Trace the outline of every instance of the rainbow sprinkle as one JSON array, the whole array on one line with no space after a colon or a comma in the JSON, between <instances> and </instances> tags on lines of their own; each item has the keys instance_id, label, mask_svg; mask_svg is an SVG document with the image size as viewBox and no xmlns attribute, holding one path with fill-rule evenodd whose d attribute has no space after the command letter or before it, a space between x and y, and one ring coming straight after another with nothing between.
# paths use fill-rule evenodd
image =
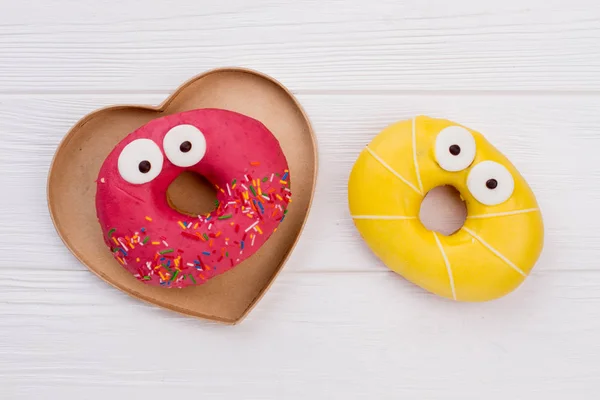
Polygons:
<instances>
[{"instance_id":1,"label":"rainbow sprinkle","mask_svg":"<svg viewBox=\"0 0 600 400\"><path fill-rule=\"evenodd\" d=\"M146 226L126 232L120 232L118 227L112 228L106 233L111 242L111 249L116 260L128 270L138 279L167 287L180 287L203 282L231 268L249 256L251 252L243 256L246 247L261 246L277 228L277 224L283 220L287 212L287 204L291 202L291 192L289 188L289 171L285 170L282 174L275 172L260 176L255 176L255 170L249 169L242 179L235 179L220 186L214 185L223 197L215 201L215 211L194 217L195 221L184 220L176 221L181 237L175 238L168 238L158 235ZM148 258L147 251L137 249L150 244L157 247ZM153 222L153 218L145 215L145 221ZM261 163L252 161L250 165L258 167ZM174 246L170 247L168 241Z\"/></svg>"}]
</instances>

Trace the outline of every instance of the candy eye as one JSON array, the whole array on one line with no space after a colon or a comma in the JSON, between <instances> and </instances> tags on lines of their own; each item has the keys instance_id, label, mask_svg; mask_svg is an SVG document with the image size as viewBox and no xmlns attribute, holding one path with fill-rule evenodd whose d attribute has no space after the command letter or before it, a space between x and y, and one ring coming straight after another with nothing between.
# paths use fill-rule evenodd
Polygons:
<instances>
[{"instance_id":1,"label":"candy eye","mask_svg":"<svg viewBox=\"0 0 600 400\"><path fill-rule=\"evenodd\" d=\"M124 180L132 184L141 184L149 182L158 176L162 170L163 160L163 155L158 145L150 139L137 139L126 145L120 154L118 160L118 169L119 173Z\"/></svg>"},{"instance_id":2,"label":"candy eye","mask_svg":"<svg viewBox=\"0 0 600 400\"><path fill-rule=\"evenodd\" d=\"M498 163L491 161L484 161L472 167L467 179L467 187L476 200L485 205L491 206L500 204L509 199L513 193L514 187L514 180L511 174L505 167Z\"/></svg>"},{"instance_id":3,"label":"candy eye","mask_svg":"<svg viewBox=\"0 0 600 400\"><path fill-rule=\"evenodd\" d=\"M468 167L474 160L476 149L475 141L471 133L464 128L457 126L452 126L442 130L437 136L435 146L435 154L436 160L442 169L451 172L461 171Z\"/></svg>"},{"instance_id":4,"label":"candy eye","mask_svg":"<svg viewBox=\"0 0 600 400\"><path fill-rule=\"evenodd\" d=\"M203 157L206 151L206 141L204 135L199 129L192 125L185 124L176 126L168 131L163 140L163 148L168 159L175 165L181 167L188 167L197 164Z\"/></svg>"}]
</instances>

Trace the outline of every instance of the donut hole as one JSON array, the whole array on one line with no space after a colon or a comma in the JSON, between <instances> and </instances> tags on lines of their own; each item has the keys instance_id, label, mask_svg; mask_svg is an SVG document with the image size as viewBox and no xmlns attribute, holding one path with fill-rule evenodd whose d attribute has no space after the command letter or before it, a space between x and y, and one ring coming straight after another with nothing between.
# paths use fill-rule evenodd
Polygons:
<instances>
[{"instance_id":1,"label":"donut hole","mask_svg":"<svg viewBox=\"0 0 600 400\"><path fill-rule=\"evenodd\" d=\"M452 186L445 185L436 187L429 191L424 198L421 204L419 214L419 218L422 224L428 229L442 234L447 236L451 235L457 231L464 225L467 215L466 203L462 200L458 190Z\"/></svg>"},{"instance_id":2,"label":"donut hole","mask_svg":"<svg viewBox=\"0 0 600 400\"><path fill-rule=\"evenodd\" d=\"M169 186L166 194L168 203L173 209L183 214L194 216L211 212L217 207L215 205L217 196L216 188L204 177L196 173L189 171L185 171L178 176Z\"/></svg>"}]
</instances>

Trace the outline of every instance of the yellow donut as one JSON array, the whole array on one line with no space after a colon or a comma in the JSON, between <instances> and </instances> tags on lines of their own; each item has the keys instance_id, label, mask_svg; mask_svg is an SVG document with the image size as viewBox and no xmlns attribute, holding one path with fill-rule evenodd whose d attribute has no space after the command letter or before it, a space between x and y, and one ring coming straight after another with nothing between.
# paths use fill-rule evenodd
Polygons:
<instances>
[{"instance_id":1,"label":"yellow donut","mask_svg":"<svg viewBox=\"0 0 600 400\"><path fill-rule=\"evenodd\" d=\"M480 133L448 120L419 116L389 126L373 139L360 154L350 174L348 186L349 208L356 227L371 250L391 269L415 284L437 295L460 301L486 301L501 297L516 289L528 275L539 257L543 246L543 221L536 198L525 180L507 158L488 142ZM432 189L443 185L451 185L459 191L467 207L467 218L463 227L448 237L424 228L418 216L423 196Z\"/></svg>"}]
</instances>

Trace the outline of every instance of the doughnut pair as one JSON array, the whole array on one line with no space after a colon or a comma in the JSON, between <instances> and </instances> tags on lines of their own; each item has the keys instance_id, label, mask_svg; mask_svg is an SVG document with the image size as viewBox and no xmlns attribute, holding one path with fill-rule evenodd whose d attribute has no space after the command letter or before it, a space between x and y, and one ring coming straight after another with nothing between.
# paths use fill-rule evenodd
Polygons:
<instances>
[{"instance_id":1,"label":"doughnut pair","mask_svg":"<svg viewBox=\"0 0 600 400\"><path fill-rule=\"evenodd\" d=\"M263 246L284 219L291 199L291 176L286 158L275 136L260 122L242 114L220 109L197 109L154 119L125 137L105 159L97 179L96 208L105 243L118 263L140 281L148 285L176 288L198 285L237 266ZM529 186L513 165L478 132L451 121L421 116L388 126L364 148L353 167L348 182L349 209L356 227L369 248L391 269L417 285L440 296L461 301L486 301L506 295L520 285L534 266L543 246L543 223L538 204ZM460 192L468 213L464 227L447 236L426 229L418 218L421 202L430 189L451 185ZM181 173L187 171L202 175L216 188L217 197L214 211L201 215L189 215L173 208L166 195L168 187Z\"/></svg>"}]
</instances>

